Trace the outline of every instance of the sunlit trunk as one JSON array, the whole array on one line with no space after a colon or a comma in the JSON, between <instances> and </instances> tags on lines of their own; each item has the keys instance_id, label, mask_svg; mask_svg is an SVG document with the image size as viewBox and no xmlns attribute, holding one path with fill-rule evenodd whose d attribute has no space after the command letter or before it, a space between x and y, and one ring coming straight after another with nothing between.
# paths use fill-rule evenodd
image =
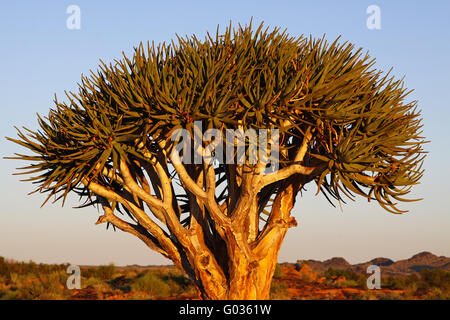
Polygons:
<instances>
[{"instance_id":1,"label":"sunlit trunk","mask_svg":"<svg viewBox=\"0 0 450 320\"><path fill-rule=\"evenodd\" d=\"M201 274L201 278L197 278L197 287L203 299L220 300L266 300L270 298L270 289L273 275L275 271L277 260L281 245L287 230L287 227L275 227L266 237L264 241L268 244L263 251L256 254L253 260L249 260L245 254L237 247L228 245L228 266L222 267L226 272L214 269L219 266L210 264L196 274ZM226 274L226 279L214 275L221 275ZM224 279L226 283L224 289Z\"/></svg>"}]
</instances>

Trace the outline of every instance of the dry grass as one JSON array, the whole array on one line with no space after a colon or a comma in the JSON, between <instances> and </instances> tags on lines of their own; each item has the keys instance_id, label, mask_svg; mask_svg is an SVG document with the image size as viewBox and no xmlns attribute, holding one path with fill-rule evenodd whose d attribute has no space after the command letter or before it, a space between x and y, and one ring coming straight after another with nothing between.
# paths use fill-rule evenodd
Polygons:
<instances>
[{"instance_id":1,"label":"dry grass","mask_svg":"<svg viewBox=\"0 0 450 320\"><path fill-rule=\"evenodd\" d=\"M112 264L95 267L81 267L81 290L70 290L65 286L68 276L66 272L68 264L51 265L37 264L31 261L26 263L9 260L0 257L0 299L5 300L15 299L36 300L96 299L173 299L198 298L197 292L192 283L179 271L173 267L164 266L158 267L117 267ZM330 269L324 275L325 282L321 285L330 289L359 288L361 293L346 297L350 299L450 299L450 272L439 270L423 270L419 273L406 277L390 277L382 280L382 288L395 290L385 293L364 290L366 278L362 275L351 271L338 271ZM298 299L290 293L296 291L290 288L289 276L280 265L277 265L270 293L270 299ZM333 299L333 290L329 290L328 297L305 296L310 299ZM311 286L315 286L314 281L305 279L298 279ZM336 278L345 279L338 282ZM394 291L401 290L401 294Z\"/></svg>"}]
</instances>

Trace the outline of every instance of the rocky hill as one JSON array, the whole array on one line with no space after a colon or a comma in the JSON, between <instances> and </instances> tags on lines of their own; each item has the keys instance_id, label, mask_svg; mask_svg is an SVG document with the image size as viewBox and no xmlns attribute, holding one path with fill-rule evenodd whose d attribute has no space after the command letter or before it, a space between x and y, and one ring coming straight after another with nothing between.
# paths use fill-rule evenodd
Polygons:
<instances>
[{"instance_id":1,"label":"rocky hill","mask_svg":"<svg viewBox=\"0 0 450 320\"><path fill-rule=\"evenodd\" d=\"M406 275L418 272L423 269L438 269L450 271L450 258L443 256L438 256L428 252L421 252L408 259L394 261L390 259L382 257L376 258L366 262L352 265L343 258L337 257L323 261L311 260L303 260L302 262L307 263L308 265L313 271L321 274L330 268L337 270L352 270L356 272L361 272L365 273L369 265L379 265L384 275Z\"/></svg>"}]
</instances>

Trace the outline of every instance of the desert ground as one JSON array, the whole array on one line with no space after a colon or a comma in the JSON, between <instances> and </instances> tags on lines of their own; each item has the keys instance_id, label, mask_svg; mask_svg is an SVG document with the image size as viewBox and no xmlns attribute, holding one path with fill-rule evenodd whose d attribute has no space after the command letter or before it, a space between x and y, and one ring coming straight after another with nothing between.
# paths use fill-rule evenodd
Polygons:
<instances>
[{"instance_id":1,"label":"desert ground","mask_svg":"<svg viewBox=\"0 0 450 320\"><path fill-rule=\"evenodd\" d=\"M396 261L380 257L364 263L352 265L342 258L333 258L325 261L299 260L294 263L284 263L278 264L273 278L270 298L274 300L328 300L433 299L450 299L450 258L435 255L428 252L422 252L408 259ZM179 299L191 300L200 298L194 286L183 274L172 266L116 266L112 264L99 266L81 266L81 289L68 289L67 284L68 275L67 270L69 264L37 264L32 261L20 262L0 257L0 300L112 300ZM381 289L367 289L367 278L371 275L366 273L367 267L373 264L380 266L381 274Z\"/></svg>"}]
</instances>

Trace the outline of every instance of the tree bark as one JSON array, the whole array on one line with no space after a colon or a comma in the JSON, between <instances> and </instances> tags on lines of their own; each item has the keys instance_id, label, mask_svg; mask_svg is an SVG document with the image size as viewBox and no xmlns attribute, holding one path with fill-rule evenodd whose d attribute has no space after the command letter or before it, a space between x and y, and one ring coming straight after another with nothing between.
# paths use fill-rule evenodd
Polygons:
<instances>
[{"instance_id":1,"label":"tree bark","mask_svg":"<svg viewBox=\"0 0 450 320\"><path fill-rule=\"evenodd\" d=\"M295 202L295 196L300 188L299 181L291 180L276 197L273 206L271 216L266 227L260 232L258 237L251 247L250 253L240 247L236 241L227 241L228 264L225 268L227 272L220 273L227 276L226 283L227 288L225 292L217 289L224 285L224 279L220 279L221 283L214 283L219 278L209 277L204 277L195 282L202 284L198 288L203 299L219 300L223 299L230 300L268 300L270 297L270 291L272 279L277 263L277 259L280 249L288 228L298 225L295 220L290 214ZM234 231L230 238L237 239L242 239L245 235L245 227ZM221 270L213 270L220 264L210 264L202 266L210 274L218 274Z\"/></svg>"},{"instance_id":2,"label":"tree bark","mask_svg":"<svg viewBox=\"0 0 450 320\"><path fill-rule=\"evenodd\" d=\"M270 297L270 290L272 278L276 267L278 253L281 246L281 241L279 241L280 247L274 246L271 249L263 259L249 262L243 256L237 257L230 261L231 266L229 282L229 287L227 299L234 300L268 300Z\"/></svg>"},{"instance_id":3,"label":"tree bark","mask_svg":"<svg viewBox=\"0 0 450 320\"><path fill-rule=\"evenodd\" d=\"M150 185L143 174L123 160L120 163L120 175L110 175L114 182L122 187L115 190L93 181L83 180L83 182L101 201L105 214L97 223L107 222L140 238L152 249L171 259L178 268L183 270L194 283L203 299L222 300L260 300L269 299L272 278L276 267L278 254L288 228L296 226L296 221L290 214L295 202L295 197L303 185L311 180L313 175L305 176L315 170L297 164L292 170L281 169L278 178L274 172L266 175L261 174L264 165L238 170L238 166L228 175L229 185L237 184L228 190L227 201L216 194L218 174L212 165L205 164L195 170L189 166L185 167L175 153L171 161L186 192L187 206L183 210L190 215L188 220L181 218L181 208L178 204L171 180L171 174L165 165L165 158L153 165L157 176L149 170L148 177L154 184L155 196L149 192ZM113 212L119 202L128 214L133 216L135 224L127 222L117 217ZM271 209L263 228L260 228L259 218L269 199L272 200ZM144 203L158 220L167 227L163 228L146 213Z\"/></svg>"},{"instance_id":4,"label":"tree bark","mask_svg":"<svg viewBox=\"0 0 450 320\"><path fill-rule=\"evenodd\" d=\"M213 266L209 265L207 269L203 269L200 273L207 273L207 277L203 276L195 282L202 298L210 300L268 300L270 296L271 281L277 264L277 258L284 234L277 234L273 236L279 239L273 239L274 244L262 259L252 261L247 259L246 255L238 250L235 251L228 261L228 275L226 283L226 291L218 290L218 288L223 288L224 284L219 277L214 277L210 275L220 274L220 270L214 270Z\"/></svg>"}]
</instances>

